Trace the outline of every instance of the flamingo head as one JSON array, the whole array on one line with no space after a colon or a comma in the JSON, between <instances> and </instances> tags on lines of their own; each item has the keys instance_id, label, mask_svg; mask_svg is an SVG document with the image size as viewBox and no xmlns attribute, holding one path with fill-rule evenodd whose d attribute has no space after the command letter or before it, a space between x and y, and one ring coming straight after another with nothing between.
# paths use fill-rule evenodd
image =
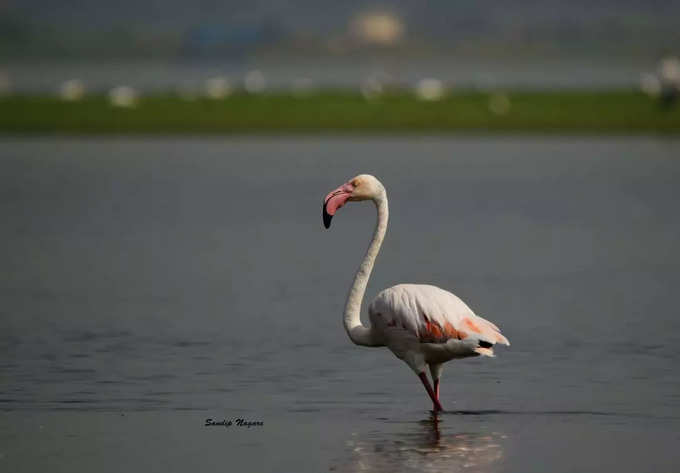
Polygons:
<instances>
[{"instance_id":1,"label":"flamingo head","mask_svg":"<svg viewBox=\"0 0 680 473\"><path fill-rule=\"evenodd\" d=\"M348 201L360 201L374 199L385 192L382 184L374 176L366 174L362 174L351 179L336 189L331 192L325 197L323 205L323 220L325 228L329 228L331 221L337 210L343 206Z\"/></svg>"}]
</instances>

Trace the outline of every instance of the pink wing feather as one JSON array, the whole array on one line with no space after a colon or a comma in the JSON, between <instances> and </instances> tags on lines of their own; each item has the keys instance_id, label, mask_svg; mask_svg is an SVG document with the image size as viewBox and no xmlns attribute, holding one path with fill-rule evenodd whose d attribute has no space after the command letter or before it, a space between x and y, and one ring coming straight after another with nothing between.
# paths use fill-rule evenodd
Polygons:
<instances>
[{"instance_id":1,"label":"pink wing feather","mask_svg":"<svg viewBox=\"0 0 680 473\"><path fill-rule=\"evenodd\" d=\"M460 299L451 293L432 285L401 284L382 291L370 305L369 313L380 318L389 327L401 327L416 336L422 343L444 343L451 338L461 340L473 337L492 345L498 343L509 345L509 342L496 325L478 316Z\"/></svg>"}]
</instances>

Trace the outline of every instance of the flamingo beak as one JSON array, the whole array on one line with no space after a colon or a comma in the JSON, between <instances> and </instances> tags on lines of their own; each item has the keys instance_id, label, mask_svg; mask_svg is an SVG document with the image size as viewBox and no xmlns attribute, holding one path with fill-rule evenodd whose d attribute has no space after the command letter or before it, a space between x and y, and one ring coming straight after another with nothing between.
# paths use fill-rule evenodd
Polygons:
<instances>
[{"instance_id":1,"label":"flamingo beak","mask_svg":"<svg viewBox=\"0 0 680 473\"><path fill-rule=\"evenodd\" d=\"M323 218L323 222L324 226L326 229L330 228L331 221L333 216L332 215L328 213L326 207L327 203L324 203L323 208L323 214L322 212Z\"/></svg>"},{"instance_id":2,"label":"flamingo beak","mask_svg":"<svg viewBox=\"0 0 680 473\"><path fill-rule=\"evenodd\" d=\"M331 221L337 210L343 206L351 196L354 188L351 184L344 184L344 185L331 192L325 197L322 209L323 222L326 229L330 228Z\"/></svg>"}]
</instances>

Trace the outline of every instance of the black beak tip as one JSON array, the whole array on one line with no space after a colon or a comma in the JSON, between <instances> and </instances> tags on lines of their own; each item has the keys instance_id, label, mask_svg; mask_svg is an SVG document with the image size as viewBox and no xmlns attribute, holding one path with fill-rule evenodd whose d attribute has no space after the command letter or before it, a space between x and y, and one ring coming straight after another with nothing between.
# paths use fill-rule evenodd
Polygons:
<instances>
[{"instance_id":1,"label":"black beak tip","mask_svg":"<svg viewBox=\"0 0 680 473\"><path fill-rule=\"evenodd\" d=\"M328 214L326 210L326 205L324 202L323 209L323 220L324 226L326 229L330 228L332 217L332 215Z\"/></svg>"}]
</instances>

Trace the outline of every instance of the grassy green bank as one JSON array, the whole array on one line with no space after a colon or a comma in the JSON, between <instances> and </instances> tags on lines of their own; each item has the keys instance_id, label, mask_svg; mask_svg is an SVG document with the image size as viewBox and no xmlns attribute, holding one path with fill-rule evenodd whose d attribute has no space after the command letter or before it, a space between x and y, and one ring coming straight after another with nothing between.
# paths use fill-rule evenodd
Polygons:
<instances>
[{"instance_id":1,"label":"grassy green bank","mask_svg":"<svg viewBox=\"0 0 680 473\"><path fill-rule=\"evenodd\" d=\"M188 100L169 95L144 96L131 108L113 107L105 96L88 96L78 102L69 102L46 96L11 96L0 99L0 133L12 134L18 133L96 134L119 133L161 134L176 133L306 133L312 132L385 133L475 132L582 133L651 133L680 134L680 102L673 109L662 109L659 104L641 93L629 91L594 92L578 91L548 91L544 92L511 92L502 97L480 92L455 93L439 101L423 101L409 93L391 93L369 100L356 93L322 92L301 96L279 93L254 95L236 94L221 100L198 99Z\"/></svg>"}]
</instances>

